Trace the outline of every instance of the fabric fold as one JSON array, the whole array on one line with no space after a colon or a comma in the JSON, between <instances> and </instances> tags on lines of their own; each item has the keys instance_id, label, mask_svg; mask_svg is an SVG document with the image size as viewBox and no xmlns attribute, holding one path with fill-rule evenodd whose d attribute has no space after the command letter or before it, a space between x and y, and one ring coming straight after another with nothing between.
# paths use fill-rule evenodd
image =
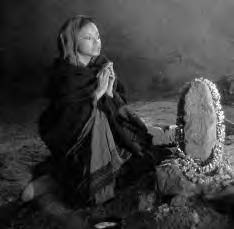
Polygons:
<instances>
[{"instance_id":1,"label":"fabric fold","mask_svg":"<svg viewBox=\"0 0 234 229\"><path fill-rule=\"evenodd\" d=\"M116 173L124 162L124 160L119 156L112 133L107 119L104 113L98 110L96 112L95 119L92 131L91 150L90 172L91 176L90 183L90 191L95 197L96 204L97 203L103 202L109 199L114 197L114 192L115 180L114 178Z\"/></svg>"}]
</instances>

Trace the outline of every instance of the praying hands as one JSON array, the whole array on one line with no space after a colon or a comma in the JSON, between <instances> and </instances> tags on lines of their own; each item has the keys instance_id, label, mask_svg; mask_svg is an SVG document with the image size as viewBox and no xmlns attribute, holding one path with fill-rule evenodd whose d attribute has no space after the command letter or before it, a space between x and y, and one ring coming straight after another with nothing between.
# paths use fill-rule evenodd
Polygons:
<instances>
[{"instance_id":1,"label":"praying hands","mask_svg":"<svg viewBox=\"0 0 234 229\"><path fill-rule=\"evenodd\" d=\"M113 64L112 62L108 62L101 71L97 74L98 82L98 86L95 92L98 101L104 94L110 95L108 96L113 97L113 87L115 80L115 74L113 68Z\"/></svg>"},{"instance_id":2,"label":"praying hands","mask_svg":"<svg viewBox=\"0 0 234 229\"><path fill-rule=\"evenodd\" d=\"M115 78L115 73L113 68L113 64L111 61L107 68L109 72L109 77L108 86L106 92L106 94L112 97L113 97L113 87L116 77Z\"/></svg>"}]
</instances>

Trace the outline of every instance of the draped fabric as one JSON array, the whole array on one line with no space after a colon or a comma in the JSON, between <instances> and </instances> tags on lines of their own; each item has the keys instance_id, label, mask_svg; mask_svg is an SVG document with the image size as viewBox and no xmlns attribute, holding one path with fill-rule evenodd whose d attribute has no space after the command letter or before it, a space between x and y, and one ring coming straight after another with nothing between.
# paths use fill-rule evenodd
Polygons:
<instances>
[{"instance_id":1,"label":"draped fabric","mask_svg":"<svg viewBox=\"0 0 234 229\"><path fill-rule=\"evenodd\" d=\"M112 197L114 193L115 174L118 170L126 157L126 155L120 155L120 151L127 152L134 155L141 151L143 147L151 143L151 136L147 134L147 129L140 119L131 112L127 107L124 88L117 78L115 82L113 92L113 98L105 94L100 100L96 101L94 93L98 83L96 76L108 59L103 56L99 56L86 67L78 67L71 64L64 60L58 59L55 63L51 72L50 83L46 94L50 100L48 108L44 111L39 120L39 130L41 137L51 151L54 164L53 174L58 180L62 180L69 191L76 193L84 193L88 190L88 198L93 195L95 198L96 202L102 202Z\"/></svg>"},{"instance_id":2,"label":"draped fabric","mask_svg":"<svg viewBox=\"0 0 234 229\"><path fill-rule=\"evenodd\" d=\"M124 161L120 156L117 150L109 124L105 115L102 111L97 110L97 111L92 132L91 149L90 173L91 174L90 181L90 193L94 193L96 202L97 203L103 202L113 197L114 197L114 190L115 182L114 178L115 174L120 168Z\"/></svg>"}]
</instances>

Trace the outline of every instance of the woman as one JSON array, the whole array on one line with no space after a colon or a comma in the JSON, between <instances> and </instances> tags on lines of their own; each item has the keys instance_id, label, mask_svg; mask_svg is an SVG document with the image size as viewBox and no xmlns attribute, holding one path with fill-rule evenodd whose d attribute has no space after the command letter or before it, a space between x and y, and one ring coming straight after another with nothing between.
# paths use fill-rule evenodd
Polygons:
<instances>
[{"instance_id":1,"label":"woman","mask_svg":"<svg viewBox=\"0 0 234 229\"><path fill-rule=\"evenodd\" d=\"M95 201L95 203L102 203L114 197L114 193L116 188L116 180L120 171L123 175L122 165L128 160L126 168L129 177L132 175L139 176L133 168L138 162L142 170L148 170L152 168L145 153L151 145L152 137L147 132L147 128L139 118L126 108L125 90L117 78L113 68L113 63L109 61L106 57L100 54L101 50L101 41L98 29L94 22L91 18L83 16L77 16L68 20L62 27L59 33L58 40L59 58L56 59L51 74L51 79L47 95L50 100L50 105L42 115L40 119L39 126L40 135L52 153L50 174L64 189L66 197L71 197L69 202L71 203L83 201L84 204ZM144 160L147 164L144 168Z\"/></svg>"}]
</instances>

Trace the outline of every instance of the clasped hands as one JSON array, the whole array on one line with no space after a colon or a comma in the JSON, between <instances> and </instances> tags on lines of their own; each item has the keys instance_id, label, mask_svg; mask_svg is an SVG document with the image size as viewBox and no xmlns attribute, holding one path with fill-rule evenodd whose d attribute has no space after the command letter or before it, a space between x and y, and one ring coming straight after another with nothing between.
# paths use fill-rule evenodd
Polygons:
<instances>
[{"instance_id":1,"label":"clasped hands","mask_svg":"<svg viewBox=\"0 0 234 229\"><path fill-rule=\"evenodd\" d=\"M107 62L102 69L97 75L98 80L98 84L95 94L98 101L104 94L110 95L109 96L113 97L113 87L115 80L115 74L113 68L113 62Z\"/></svg>"}]
</instances>

